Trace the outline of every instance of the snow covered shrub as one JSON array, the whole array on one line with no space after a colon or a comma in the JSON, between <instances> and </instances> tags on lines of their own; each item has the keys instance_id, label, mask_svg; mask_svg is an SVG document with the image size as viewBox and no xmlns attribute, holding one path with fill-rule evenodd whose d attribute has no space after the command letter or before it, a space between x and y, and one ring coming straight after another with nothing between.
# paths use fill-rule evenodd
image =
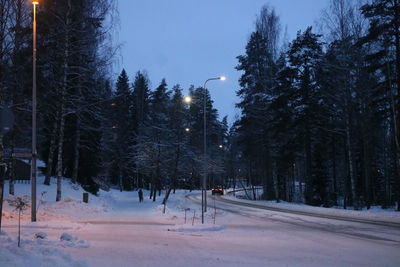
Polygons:
<instances>
[{"instance_id":1,"label":"snow covered shrub","mask_svg":"<svg viewBox=\"0 0 400 267\"><path fill-rule=\"evenodd\" d=\"M45 239L47 236L47 234L43 232L39 232L35 234L35 238L40 239Z\"/></svg>"},{"instance_id":2,"label":"snow covered shrub","mask_svg":"<svg viewBox=\"0 0 400 267\"><path fill-rule=\"evenodd\" d=\"M18 210L18 247L20 247L20 223L21 213L29 207L29 203L30 199L29 196L25 196L21 197L18 197L11 199L6 200L8 201L9 205L15 207L15 210Z\"/></svg>"},{"instance_id":3,"label":"snow covered shrub","mask_svg":"<svg viewBox=\"0 0 400 267\"><path fill-rule=\"evenodd\" d=\"M68 233L63 233L60 238L60 240L65 241L72 241L73 239L73 238L72 234Z\"/></svg>"}]
</instances>

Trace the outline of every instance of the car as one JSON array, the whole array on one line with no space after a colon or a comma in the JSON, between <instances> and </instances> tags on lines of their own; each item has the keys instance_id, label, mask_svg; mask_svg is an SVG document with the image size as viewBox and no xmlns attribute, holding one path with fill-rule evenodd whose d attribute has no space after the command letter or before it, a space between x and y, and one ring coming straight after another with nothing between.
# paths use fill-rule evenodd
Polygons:
<instances>
[{"instance_id":1,"label":"car","mask_svg":"<svg viewBox=\"0 0 400 267\"><path fill-rule=\"evenodd\" d=\"M221 195L225 194L223 192L223 188L219 186L212 188L211 191L212 195L218 194Z\"/></svg>"}]
</instances>

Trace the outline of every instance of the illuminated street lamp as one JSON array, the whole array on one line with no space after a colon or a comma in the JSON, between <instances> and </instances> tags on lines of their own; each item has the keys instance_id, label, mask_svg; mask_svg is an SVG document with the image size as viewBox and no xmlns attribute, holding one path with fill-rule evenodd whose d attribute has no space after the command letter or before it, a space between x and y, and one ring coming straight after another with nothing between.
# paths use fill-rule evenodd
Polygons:
<instances>
[{"instance_id":1,"label":"illuminated street lamp","mask_svg":"<svg viewBox=\"0 0 400 267\"><path fill-rule=\"evenodd\" d=\"M188 104L190 104L192 100L193 99L189 96L185 96L184 98L184 102Z\"/></svg>"},{"instance_id":2,"label":"illuminated street lamp","mask_svg":"<svg viewBox=\"0 0 400 267\"><path fill-rule=\"evenodd\" d=\"M37 137L36 122L36 109L37 105L36 100L36 7L39 3L39 1L32 1L33 7L33 60L32 58L33 64L33 70L32 83L33 81L32 90L32 146L31 177L31 221L36 223L36 188L37 166L36 162L37 158L36 141Z\"/></svg>"},{"instance_id":3,"label":"illuminated street lamp","mask_svg":"<svg viewBox=\"0 0 400 267\"><path fill-rule=\"evenodd\" d=\"M190 132L190 128L185 128L186 133L187 132Z\"/></svg>"},{"instance_id":4,"label":"illuminated street lamp","mask_svg":"<svg viewBox=\"0 0 400 267\"><path fill-rule=\"evenodd\" d=\"M206 85L208 81L217 80L225 81L227 77L223 76L219 76L221 77L211 78L207 79L204 84L203 88L204 92L203 98L204 110L203 108L204 122L204 151L204 166L202 186L202 224L204 224L204 214L207 210L207 198L206 189L207 169L207 163L206 159L207 153L206 143L207 145L206 128L206 95L207 97L206 91L207 93Z\"/></svg>"}]
</instances>

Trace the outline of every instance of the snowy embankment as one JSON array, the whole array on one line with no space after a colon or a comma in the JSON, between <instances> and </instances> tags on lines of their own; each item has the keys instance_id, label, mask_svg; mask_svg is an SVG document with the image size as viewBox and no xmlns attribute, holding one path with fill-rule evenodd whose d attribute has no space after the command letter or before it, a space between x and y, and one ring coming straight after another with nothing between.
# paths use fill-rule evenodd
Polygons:
<instances>
[{"instance_id":1,"label":"snowy embankment","mask_svg":"<svg viewBox=\"0 0 400 267\"><path fill-rule=\"evenodd\" d=\"M89 214L93 215L102 213L106 210L104 206L104 201L98 198L91 198L95 205L89 205L81 201L83 191L80 187L71 184L64 179L62 184L64 197L60 202L55 202L55 179L50 187L43 185L43 177L38 177L37 193L37 222L31 222L31 214L30 205L21 215L21 246L18 248L18 213L15 209L9 202L19 197L23 197L30 199L31 185L16 183L14 196L8 194L8 181L5 182L2 221L0 239L0 266L86 266L86 262L74 260L69 254L64 252L65 248L86 248L90 246L89 242L71 234L70 231L78 229L83 226L76 222L76 218Z\"/></svg>"},{"instance_id":2,"label":"snowy embankment","mask_svg":"<svg viewBox=\"0 0 400 267\"><path fill-rule=\"evenodd\" d=\"M397 212L392 209L387 209L385 210L377 206L373 206L368 211L367 209L359 210L344 209L339 207L327 208L319 207L315 207L299 203L290 203L282 201L278 203L275 201L268 201L256 200L258 201L248 200L244 199L245 194L243 192L239 191L235 193L235 196L227 190L228 194L224 195L223 198L230 200L239 201L245 203L251 204L255 204L269 208L286 210L296 212L304 212L317 215L328 216L333 216L346 218L351 219L357 219L381 222L390 222L400 223L400 212Z\"/></svg>"},{"instance_id":3,"label":"snowy embankment","mask_svg":"<svg viewBox=\"0 0 400 267\"><path fill-rule=\"evenodd\" d=\"M105 221L133 223L145 225L159 224L166 225L168 231L184 232L191 231L220 231L222 227L208 223L204 225L199 224L199 217L200 211L196 205L186 199L184 190L176 193L181 197L171 197L164 214L164 207L161 203L163 195L154 202L149 199L149 192L144 190L145 201L139 204L137 192L120 192L112 188L109 192L99 190L98 196L90 194L88 203L83 203L82 198L84 190L79 186L73 184L67 179L62 180L62 201L55 202L56 194L56 180L52 179L50 187L43 184L43 177L39 175L37 186L37 222L31 222L31 216L30 207L21 213L21 247L18 247L18 213L14 207L10 206L9 201L19 197L30 199L32 185L19 183L15 184L15 196L8 195L8 181L5 182L1 233L0 238L0 266L88 266L84 261L76 261L66 251L70 249L83 249L91 247L90 240L85 240L73 234L86 231L98 222ZM207 220L211 221L211 215Z\"/></svg>"}]
</instances>

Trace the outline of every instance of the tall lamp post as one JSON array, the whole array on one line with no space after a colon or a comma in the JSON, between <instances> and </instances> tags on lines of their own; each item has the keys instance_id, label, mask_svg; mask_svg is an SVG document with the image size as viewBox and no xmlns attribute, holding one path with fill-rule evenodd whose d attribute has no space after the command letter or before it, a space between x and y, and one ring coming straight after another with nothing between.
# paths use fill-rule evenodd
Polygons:
<instances>
[{"instance_id":1,"label":"tall lamp post","mask_svg":"<svg viewBox=\"0 0 400 267\"><path fill-rule=\"evenodd\" d=\"M219 80L223 81L227 78L223 76L219 76L221 77L211 78L207 79L204 84L203 89L204 90L203 101L204 107L203 111L204 121L204 134L203 138L204 148L204 160L203 158L204 166L203 176L202 187L202 224L204 224L204 214L207 210L207 198L206 189L207 169L207 163L206 159L207 153L207 147L206 126L206 108L207 100L206 102L207 91L206 86L207 82L211 81L212 80Z\"/></svg>"},{"instance_id":2,"label":"tall lamp post","mask_svg":"<svg viewBox=\"0 0 400 267\"><path fill-rule=\"evenodd\" d=\"M31 193L32 197L31 202L31 221L34 222L36 221L36 174L37 176L36 168L37 170L36 162L37 158L36 141L37 138L36 133L36 7L39 3L39 1L32 1L33 7L33 66L33 75L32 104L32 150L31 173Z\"/></svg>"}]
</instances>

